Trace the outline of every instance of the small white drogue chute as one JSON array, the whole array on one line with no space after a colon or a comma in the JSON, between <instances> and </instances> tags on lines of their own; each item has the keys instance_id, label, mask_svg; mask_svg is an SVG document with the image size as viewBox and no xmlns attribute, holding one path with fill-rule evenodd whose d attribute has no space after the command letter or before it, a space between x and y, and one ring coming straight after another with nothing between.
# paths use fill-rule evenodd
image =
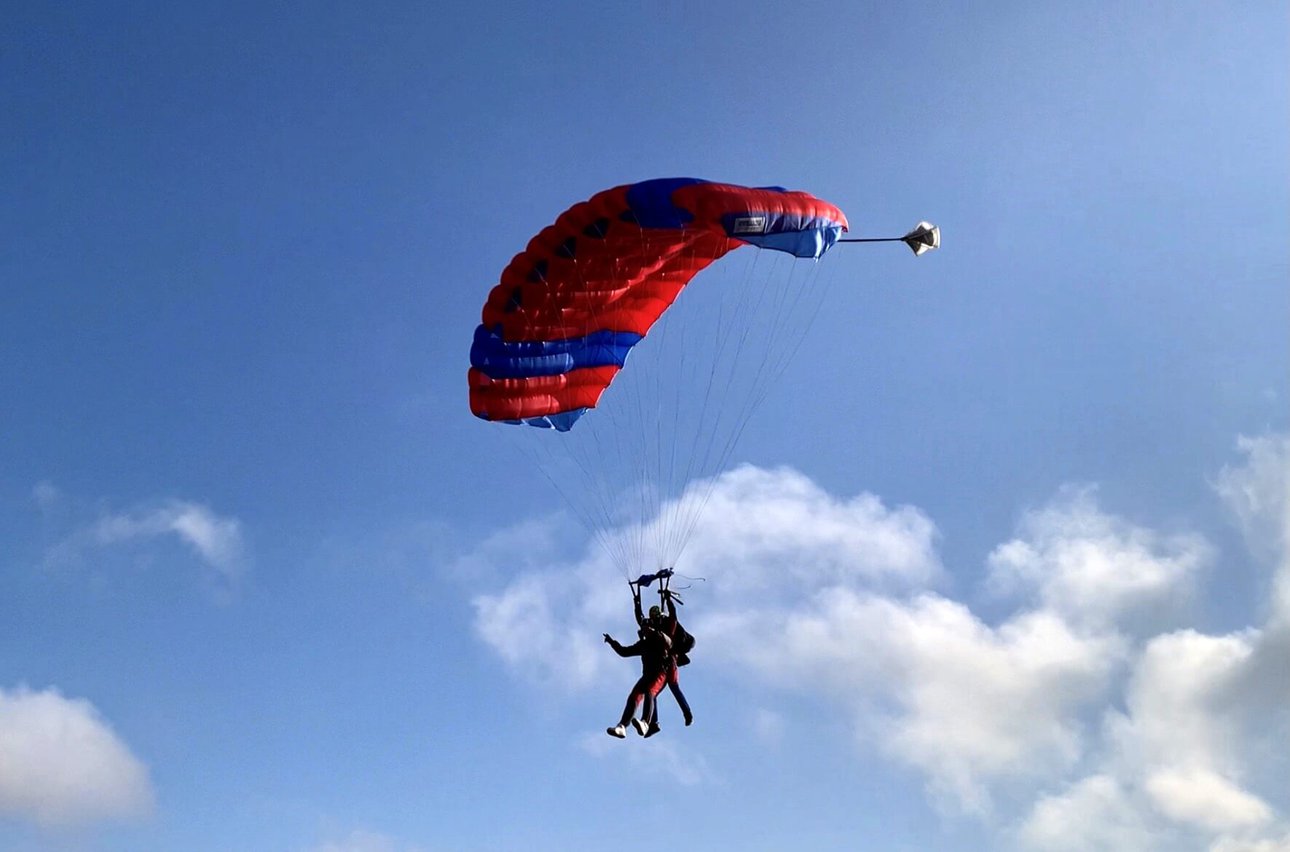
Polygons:
<instances>
[{"instance_id":1,"label":"small white drogue chute","mask_svg":"<svg viewBox=\"0 0 1290 852\"><path fill-rule=\"evenodd\" d=\"M940 247L940 228L926 221L921 221L910 231L902 237L876 238L845 238L838 241L843 243L904 242L917 256Z\"/></svg>"},{"instance_id":2,"label":"small white drogue chute","mask_svg":"<svg viewBox=\"0 0 1290 852\"><path fill-rule=\"evenodd\" d=\"M916 256L940 247L940 232L938 227L926 221L922 221L913 229L900 239L911 248Z\"/></svg>"}]
</instances>

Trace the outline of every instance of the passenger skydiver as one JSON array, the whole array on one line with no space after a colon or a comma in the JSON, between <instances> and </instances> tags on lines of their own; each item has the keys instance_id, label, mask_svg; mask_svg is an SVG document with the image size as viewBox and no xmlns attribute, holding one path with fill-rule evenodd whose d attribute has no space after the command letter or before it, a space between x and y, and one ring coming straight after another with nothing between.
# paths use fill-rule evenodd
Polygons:
<instances>
[{"instance_id":1,"label":"passenger skydiver","mask_svg":"<svg viewBox=\"0 0 1290 852\"><path fill-rule=\"evenodd\" d=\"M655 713L656 698L667 679L667 667L670 656L670 638L655 625L645 621L639 631L640 640L629 646L623 646L607 633L603 634L604 641L611 646L618 655L623 657L641 656L642 674L630 692L618 725L606 729L609 735L619 738L625 737L627 725L631 724L644 737L651 736L659 730L656 723L651 724ZM634 718L636 707L643 702L641 719Z\"/></svg>"}]
</instances>

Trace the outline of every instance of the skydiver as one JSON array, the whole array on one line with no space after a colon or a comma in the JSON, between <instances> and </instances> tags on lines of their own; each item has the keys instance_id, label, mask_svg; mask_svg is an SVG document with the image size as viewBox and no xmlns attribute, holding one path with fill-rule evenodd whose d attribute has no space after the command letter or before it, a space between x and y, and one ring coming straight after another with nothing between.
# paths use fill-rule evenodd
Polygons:
<instances>
[{"instance_id":1,"label":"skydiver","mask_svg":"<svg viewBox=\"0 0 1290 852\"><path fill-rule=\"evenodd\" d=\"M648 623L653 624L668 637L670 650L665 667L666 683L683 714L685 726L691 726L693 719L691 710L679 684L679 667L690 663L687 653L693 646L694 638L679 624L671 591L663 589L659 591L666 608L666 614L656 605L650 607ZM644 627L647 622L642 615L639 587L633 586L634 613L639 626ZM652 735L658 732L657 713L657 702L653 707L654 715L646 718Z\"/></svg>"},{"instance_id":2,"label":"skydiver","mask_svg":"<svg viewBox=\"0 0 1290 852\"><path fill-rule=\"evenodd\" d=\"M658 731L657 723L649 724L654 717L656 698L667 679L667 663L670 657L670 638L655 625L647 622L639 630L639 640L630 646L623 646L607 633L603 634L604 641L611 646L618 655L623 657L641 656L642 674L630 692L618 725L607 729L609 735L619 738L624 738L629 723L644 737L651 736ZM634 718L636 707L643 702L641 719Z\"/></svg>"}]
</instances>

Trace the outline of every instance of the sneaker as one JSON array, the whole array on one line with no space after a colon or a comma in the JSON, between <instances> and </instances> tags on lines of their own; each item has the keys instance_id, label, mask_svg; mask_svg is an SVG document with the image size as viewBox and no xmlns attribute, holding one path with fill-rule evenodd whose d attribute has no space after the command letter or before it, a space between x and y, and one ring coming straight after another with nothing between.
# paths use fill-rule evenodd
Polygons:
<instances>
[{"instance_id":1,"label":"sneaker","mask_svg":"<svg viewBox=\"0 0 1290 852\"><path fill-rule=\"evenodd\" d=\"M617 738L625 738L626 734L625 726L621 725L607 728L607 734Z\"/></svg>"},{"instance_id":2,"label":"sneaker","mask_svg":"<svg viewBox=\"0 0 1290 852\"><path fill-rule=\"evenodd\" d=\"M693 718L692 714L686 714L684 721L685 726L689 726L693 723Z\"/></svg>"},{"instance_id":3,"label":"sneaker","mask_svg":"<svg viewBox=\"0 0 1290 852\"><path fill-rule=\"evenodd\" d=\"M633 718L630 722L640 735L646 736L647 726L643 720Z\"/></svg>"},{"instance_id":4,"label":"sneaker","mask_svg":"<svg viewBox=\"0 0 1290 852\"><path fill-rule=\"evenodd\" d=\"M659 732L661 730L659 725L655 722L649 725L647 731L642 735L646 738L648 738Z\"/></svg>"}]
</instances>

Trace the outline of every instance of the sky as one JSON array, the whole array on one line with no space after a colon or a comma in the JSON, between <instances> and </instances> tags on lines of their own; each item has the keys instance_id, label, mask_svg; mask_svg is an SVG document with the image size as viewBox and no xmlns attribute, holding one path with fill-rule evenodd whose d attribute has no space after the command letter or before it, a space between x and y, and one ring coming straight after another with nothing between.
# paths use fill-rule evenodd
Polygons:
<instances>
[{"instance_id":1,"label":"sky","mask_svg":"<svg viewBox=\"0 0 1290 852\"><path fill-rule=\"evenodd\" d=\"M277 850L325 852L553 849L1179 850L1285 852L1290 843L1290 262L1290 18L1284 3L951 3L923 8L874 3L337 4L9 3L0 6L0 787L0 847L16 850ZM659 737L607 738L638 671L600 643L634 628L623 578L543 470L467 406L468 347L485 297L510 259L562 210L608 186L673 175L806 190L842 208L856 236L895 236L925 218L942 227L943 247L916 260L901 246L840 246L825 258L820 310L723 469L688 484L710 496L678 567L691 581L681 616L698 643L680 678L696 717L688 728L665 693ZM600 530L613 539L655 517Z\"/></svg>"}]
</instances>

